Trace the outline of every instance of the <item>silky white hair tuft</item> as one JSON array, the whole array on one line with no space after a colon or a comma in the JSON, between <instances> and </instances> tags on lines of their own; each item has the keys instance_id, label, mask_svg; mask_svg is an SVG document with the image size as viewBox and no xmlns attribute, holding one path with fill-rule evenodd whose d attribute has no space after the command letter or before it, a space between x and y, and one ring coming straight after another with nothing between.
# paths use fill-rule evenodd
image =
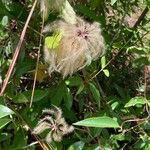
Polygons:
<instances>
[{"instance_id":1,"label":"silky white hair tuft","mask_svg":"<svg viewBox=\"0 0 150 150\"><path fill-rule=\"evenodd\" d=\"M67 22L61 20L55 22L55 26L53 23L51 30L58 31L62 33L62 36L58 47L52 49L48 48L45 44L44 52L45 60L49 65L49 69L48 70L50 75L53 71L55 71L59 72L63 75L63 79L64 78L69 75L71 75L75 72L85 67L85 66L90 64L92 60L96 60L96 59L104 54L105 50L104 38L103 38L100 25L98 22L90 23L86 21L79 17L77 17L77 23L75 24L71 24Z\"/></svg>"}]
</instances>

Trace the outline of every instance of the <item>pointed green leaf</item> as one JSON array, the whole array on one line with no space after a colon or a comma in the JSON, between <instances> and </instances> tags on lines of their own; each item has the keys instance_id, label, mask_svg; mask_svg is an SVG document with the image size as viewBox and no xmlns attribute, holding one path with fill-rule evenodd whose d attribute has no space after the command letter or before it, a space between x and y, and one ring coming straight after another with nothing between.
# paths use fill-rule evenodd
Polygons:
<instances>
[{"instance_id":1,"label":"pointed green leaf","mask_svg":"<svg viewBox=\"0 0 150 150\"><path fill-rule=\"evenodd\" d=\"M14 133L15 135L11 142L12 142L12 144L9 148L9 150L21 150L26 149L22 147L25 147L27 144L27 138L25 132L25 131L20 128L17 128L17 131Z\"/></svg>"},{"instance_id":2,"label":"pointed green leaf","mask_svg":"<svg viewBox=\"0 0 150 150\"><path fill-rule=\"evenodd\" d=\"M49 36L45 38L45 43L46 47L50 49L54 49L58 47L61 39L62 37L62 33L60 32L58 32L52 36Z\"/></svg>"},{"instance_id":3,"label":"pointed green leaf","mask_svg":"<svg viewBox=\"0 0 150 150\"><path fill-rule=\"evenodd\" d=\"M53 88L54 91L52 95L51 94L51 99L50 99L52 104L58 106L60 105L64 97L64 90L66 86L63 81L62 83L60 83L54 90Z\"/></svg>"},{"instance_id":4,"label":"pointed green leaf","mask_svg":"<svg viewBox=\"0 0 150 150\"><path fill-rule=\"evenodd\" d=\"M84 90L85 86L82 82L81 85L80 85L76 94L77 95L78 95Z\"/></svg>"},{"instance_id":5,"label":"pointed green leaf","mask_svg":"<svg viewBox=\"0 0 150 150\"><path fill-rule=\"evenodd\" d=\"M73 100L71 92L69 88L65 87L63 96L65 105L68 109L69 111L71 109L73 102Z\"/></svg>"},{"instance_id":6,"label":"pointed green leaf","mask_svg":"<svg viewBox=\"0 0 150 150\"><path fill-rule=\"evenodd\" d=\"M104 55L101 59L101 67L102 69L105 68L106 62L106 57Z\"/></svg>"},{"instance_id":7,"label":"pointed green leaf","mask_svg":"<svg viewBox=\"0 0 150 150\"><path fill-rule=\"evenodd\" d=\"M74 123L74 125L81 126L92 127L107 128L119 128L119 126L118 122L111 118L106 116L102 116L104 117L98 117L88 118L84 120Z\"/></svg>"},{"instance_id":8,"label":"pointed green leaf","mask_svg":"<svg viewBox=\"0 0 150 150\"><path fill-rule=\"evenodd\" d=\"M146 0L146 3L149 8L150 6L150 0Z\"/></svg>"},{"instance_id":9,"label":"pointed green leaf","mask_svg":"<svg viewBox=\"0 0 150 150\"><path fill-rule=\"evenodd\" d=\"M2 118L6 116L10 115L14 113L12 110L5 106L1 105L0 106L0 118Z\"/></svg>"},{"instance_id":10,"label":"pointed green leaf","mask_svg":"<svg viewBox=\"0 0 150 150\"><path fill-rule=\"evenodd\" d=\"M137 105L144 105L146 101L145 102L144 97L135 97L131 99L130 100L128 103L126 103L125 107L131 107Z\"/></svg>"},{"instance_id":11,"label":"pointed green leaf","mask_svg":"<svg viewBox=\"0 0 150 150\"><path fill-rule=\"evenodd\" d=\"M76 142L67 149L69 150L82 150L84 146L85 143L81 141L77 142Z\"/></svg>"},{"instance_id":12,"label":"pointed green leaf","mask_svg":"<svg viewBox=\"0 0 150 150\"><path fill-rule=\"evenodd\" d=\"M114 5L117 1L118 0L111 0L111 5Z\"/></svg>"},{"instance_id":13,"label":"pointed green leaf","mask_svg":"<svg viewBox=\"0 0 150 150\"><path fill-rule=\"evenodd\" d=\"M30 91L27 91L17 94L13 99L15 103L25 103L30 102L31 97L32 93L32 90L28 90ZM33 100L33 102L39 101L44 98L49 94L49 91L47 90L43 90L37 89L36 91L35 89Z\"/></svg>"},{"instance_id":14,"label":"pointed green leaf","mask_svg":"<svg viewBox=\"0 0 150 150\"><path fill-rule=\"evenodd\" d=\"M102 22L103 18L99 16L97 16L95 11L92 10L87 6L81 4L77 4L77 6L76 4L74 8L79 12L85 16L91 18L95 20L100 20L100 18Z\"/></svg>"},{"instance_id":15,"label":"pointed green leaf","mask_svg":"<svg viewBox=\"0 0 150 150\"><path fill-rule=\"evenodd\" d=\"M8 16L4 16L2 20L2 24L4 27L7 26L8 22Z\"/></svg>"},{"instance_id":16,"label":"pointed green leaf","mask_svg":"<svg viewBox=\"0 0 150 150\"><path fill-rule=\"evenodd\" d=\"M106 76L109 77L110 75L109 70L105 69L103 71Z\"/></svg>"},{"instance_id":17,"label":"pointed green leaf","mask_svg":"<svg viewBox=\"0 0 150 150\"><path fill-rule=\"evenodd\" d=\"M4 132L1 132L0 135L0 142L8 140L11 136L12 138L12 134L7 132L8 133Z\"/></svg>"},{"instance_id":18,"label":"pointed green leaf","mask_svg":"<svg viewBox=\"0 0 150 150\"><path fill-rule=\"evenodd\" d=\"M71 77L65 81L66 85L73 86L80 86L82 83L83 82L81 77L77 76L72 76L74 77Z\"/></svg>"},{"instance_id":19,"label":"pointed green leaf","mask_svg":"<svg viewBox=\"0 0 150 150\"><path fill-rule=\"evenodd\" d=\"M94 99L96 102L98 106L99 107L100 107L100 103L101 97L99 91L95 85L91 83L89 83L90 87L89 87L92 94L94 98Z\"/></svg>"},{"instance_id":20,"label":"pointed green leaf","mask_svg":"<svg viewBox=\"0 0 150 150\"><path fill-rule=\"evenodd\" d=\"M11 121L11 119L3 118L1 118L0 121L0 129L4 127L6 125Z\"/></svg>"},{"instance_id":21,"label":"pointed green leaf","mask_svg":"<svg viewBox=\"0 0 150 150\"><path fill-rule=\"evenodd\" d=\"M15 103L25 103L29 102L28 98L26 97L24 93L18 93L20 94L16 94L18 95L13 98Z\"/></svg>"}]
</instances>

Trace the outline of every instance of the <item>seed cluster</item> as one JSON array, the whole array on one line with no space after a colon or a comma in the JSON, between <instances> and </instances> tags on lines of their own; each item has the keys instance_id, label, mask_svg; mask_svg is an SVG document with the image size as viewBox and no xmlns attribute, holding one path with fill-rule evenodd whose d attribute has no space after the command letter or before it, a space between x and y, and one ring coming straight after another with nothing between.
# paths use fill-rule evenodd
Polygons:
<instances>
[{"instance_id":1,"label":"seed cluster","mask_svg":"<svg viewBox=\"0 0 150 150\"><path fill-rule=\"evenodd\" d=\"M33 133L35 134L39 134L45 131L45 130L49 130L49 131L45 139L48 143L52 142L53 141L51 140L60 142L62 140L63 136L69 133L73 132L74 128L73 126L68 125L64 118L62 117L62 113L61 109L55 106L54 105L54 109L47 109L43 110L42 116L43 116L42 118L38 123L36 127L34 128Z\"/></svg>"},{"instance_id":2,"label":"seed cluster","mask_svg":"<svg viewBox=\"0 0 150 150\"><path fill-rule=\"evenodd\" d=\"M54 31L58 31L62 33L62 36L58 47L49 49L46 45L44 49L45 61L49 64L49 68L48 70L50 75L53 71L55 71L59 72L63 75L63 79L64 78L69 75L71 75L75 72L85 67L85 66L90 64L92 60L96 60L99 56L103 55L105 51L104 40L102 35L101 32L100 24L98 22L90 23L79 17L76 17L77 23L75 24L71 24L63 20L57 21L55 22L55 26L53 23L51 30Z\"/></svg>"}]
</instances>

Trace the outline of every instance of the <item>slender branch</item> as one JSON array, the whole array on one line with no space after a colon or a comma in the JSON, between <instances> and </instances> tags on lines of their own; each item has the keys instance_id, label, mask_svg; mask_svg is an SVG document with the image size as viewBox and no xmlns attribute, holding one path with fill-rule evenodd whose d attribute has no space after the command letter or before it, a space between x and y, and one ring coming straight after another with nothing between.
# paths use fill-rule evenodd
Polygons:
<instances>
[{"instance_id":1,"label":"slender branch","mask_svg":"<svg viewBox=\"0 0 150 150\"><path fill-rule=\"evenodd\" d=\"M13 71L15 65L20 52L21 48L26 32L26 31L28 27L29 22L32 16L34 10L37 3L37 0L35 0L29 14L24 27L21 34L20 39L16 48L12 59L12 63L11 63L7 72L6 77L3 84L0 92L0 95L1 97L4 93L9 81Z\"/></svg>"},{"instance_id":2,"label":"slender branch","mask_svg":"<svg viewBox=\"0 0 150 150\"><path fill-rule=\"evenodd\" d=\"M147 98L147 71L148 73L147 69L148 71L147 66L145 66L144 69L144 96L146 100Z\"/></svg>"},{"instance_id":3,"label":"slender branch","mask_svg":"<svg viewBox=\"0 0 150 150\"><path fill-rule=\"evenodd\" d=\"M148 114L150 114L148 102L147 97L147 80L148 72L148 68L146 65L144 68L144 99L145 97L144 101L145 99L145 104L146 104L145 108Z\"/></svg>"},{"instance_id":4,"label":"slender branch","mask_svg":"<svg viewBox=\"0 0 150 150\"><path fill-rule=\"evenodd\" d=\"M150 113L146 118L141 118L143 119L138 118L126 120L121 124L121 129L123 132L124 133L129 131L139 126L144 123L144 122L149 121L150 117ZM123 127L125 123L129 123L127 122L137 122L137 125L134 126L128 129L124 129L123 131Z\"/></svg>"},{"instance_id":5,"label":"slender branch","mask_svg":"<svg viewBox=\"0 0 150 150\"><path fill-rule=\"evenodd\" d=\"M148 13L149 9L147 6L143 11L134 25L133 28L137 28L138 24L139 26L140 24L146 15Z\"/></svg>"},{"instance_id":6,"label":"slender branch","mask_svg":"<svg viewBox=\"0 0 150 150\"><path fill-rule=\"evenodd\" d=\"M32 106L34 96L36 83L38 70L40 55L41 48L42 38L42 34L44 26L44 15L43 13L42 23L40 35L40 38L38 52L37 59L35 72L33 85L32 89L32 93L30 103L30 109Z\"/></svg>"}]
</instances>

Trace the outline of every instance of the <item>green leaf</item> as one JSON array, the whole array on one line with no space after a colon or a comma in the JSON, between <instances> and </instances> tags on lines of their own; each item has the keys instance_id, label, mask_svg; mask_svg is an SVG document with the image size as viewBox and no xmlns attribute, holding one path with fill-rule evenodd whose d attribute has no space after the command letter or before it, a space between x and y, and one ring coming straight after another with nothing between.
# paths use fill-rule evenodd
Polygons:
<instances>
[{"instance_id":1,"label":"green leaf","mask_svg":"<svg viewBox=\"0 0 150 150\"><path fill-rule=\"evenodd\" d=\"M23 130L21 128L17 129L17 131L15 132L15 136L14 137L12 142L11 140L12 144L10 147L10 150L23 150L24 148L22 147L26 146L27 142L27 138L24 132L24 130Z\"/></svg>"},{"instance_id":2,"label":"green leaf","mask_svg":"<svg viewBox=\"0 0 150 150\"><path fill-rule=\"evenodd\" d=\"M67 80L65 82L66 85L72 87L78 87L78 89L76 93L76 95L80 94L83 90L84 88L84 84L82 78L78 76L73 76L75 77L71 77Z\"/></svg>"},{"instance_id":3,"label":"green leaf","mask_svg":"<svg viewBox=\"0 0 150 150\"><path fill-rule=\"evenodd\" d=\"M69 111L71 109L73 102L72 93L71 95L70 89L66 87L64 90L65 90L63 96L65 105L68 109Z\"/></svg>"},{"instance_id":4,"label":"green leaf","mask_svg":"<svg viewBox=\"0 0 150 150\"><path fill-rule=\"evenodd\" d=\"M94 145L92 146L83 148L85 149L83 150L100 150L100 146ZM107 148L107 150L108 150L108 149Z\"/></svg>"},{"instance_id":5,"label":"green leaf","mask_svg":"<svg viewBox=\"0 0 150 150\"><path fill-rule=\"evenodd\" d=\"M111 104L112 111L113 110L114 110L119 106L119 102L117 101L115 101L115 102Z\"/></svg>"},{"instance_id":6,"label":"green leaf","mask_svg":"<svg viewBox=\"0 0 150 150\"><path fill-rule=\"evenodd\" d=\"M61 39L62 37L62 33L60 32L55 33L53 36L49 36L45 38L45 43L46 47L50 49L54 49L58 47Z\"/></svg>"},{"instance_id":7,"label":"green leaf","mask_svg":"<svg viewBox=\"0 0 150 150\"><path fill-rule=\"evenodd\" d=\"M14 102L17 103L25 103L30 102L31 97L32 93L31 89L30 91L27 91L20 93L13 98ZM39 89L35 90L33 101L34 102L39 101L44 98L49 94L49 91L47 90L37 90Z\"/></svg>"},{"instance_id":8,"label":"green leaf","mask_svg":"<svg viewBox=\"0 0 150 150\"><path fill-rule=\"evenodd\" d=\"M82 150L84 146L85 143L81 141L79 141L75 143L68 148L68 150Z\"/></svg>"},{"instance_id":9,"label":"green leaf","mask_svg":"<svg viewBox=\"0 0 150 150\"><path fill-rule=\"evenodd\" d=\"M23 93L19 93L18 95L13 98L15 103L25 103L29 102L29 99L25 96L24 91Z\"/></svg>"},{"instance_id":10,"label":"green leaf","mask_svg":"<svg viewBox=\"0 0 150 150\"><path fill-rule=\"evenodd\" d=\"M114 50L115 48L119 48L118 49L123 47L123 44L122 46L120 42L114 42L112 46L113 46Z\"/></svg>"},{"instance_id":11,"label":"green leaf","mask_svg":"<svg viewBox=\"0 0 150 150\"><path fill-rule=\"evenodd\" d=\"M27 59L29 60L24 60L24 61L18 64L17 63L15 74L16 77L22 76L20 75L27 73L29 71L33 70L35 67L35 62L32 60Z\"/></svg>"},{"instance_id":12,"label":"green leaf","mask_svg":"<svg viewBox=\"0 0 150 150\"><path fill-rule=\"evenodd\" d=\"M112 137L114 140L123 141L125 140L125 135L121 133L122 134L117 134L112 136Z\"/></svg>"},{"instance_id":13,"label":"green leaf","mask_svg":"<svg viewBox=\"0 0 150 150\"><path fill-rule=\"evenodd\" d=\"M94 9L95 8L99 8L99 10L102 6L103 8L104 2L105 1L99 0L91 0L90 2L89 0L90 6L90 7Z\"/></svg>"},{"instance_id":14,"label":"green leaf","mask_svg":"<svg viewBox=\"0 0 150 150\"><path fill-rule=\"evenodd\" d=\"M115 83L114 86L118 93L121 97L121 98L125 99L127 97L124 89Z\"/></svg>"},{"instance_id":15,"label":"green leaf","mask_svg":"<svg viewBox=\"0 0 150 150\"><path fill-rule=\"evenodd\" d=\"M101 59L101 67L102 69L105 68L106 62L106 57L104 55Z\"/></svg>"},{"instance_id":16,"label":"green leaf","mask_svg":"<svg viewBox=\"0 0 150 150\"><path fill-rule=\"evenodd\" d=\"M106 76L109 77L110 75L109 70L105 69L103 71Z\"/></svg>"},{"instance_id":17,"label":"green leaf","mask_svg":"<svg viewBox=\"0 0 150 150\"><path fill-rule=\"evenodd\" d=\"M8 16L4 16L2 20L2 24L4 27L8 25Z\"/></svg>"},{"instance_id":18,"label":"green leaf","mask_svg":"<svg viewBox=\"0 0 150 150\"><path fill-rule=\"evenodd\" d=\"M61 103L63 99L64 95L64 89L66 85L65 86L64 82L60 83L54 90L53 94L51 96L51 103L54 105L59 106Z\"/></svg>"},{"instance_id":19,"label":"green leaf","mask_svg":"<svg viewBox=\"0 0 150 150\"><path fill-rule=\"evenodd\" d=\"M0 121L0 129L1 129L11 121L11 119L3 118L1 118Z\"/></svg>"},{"instance_id":20,"label":"green leaf","mask_svg":"<svg viewBox=\"0 0 150 150\"><path fill-rule=\"evenodd\" d=\"M12 137L12 134L10 133L9 133L4 132L0 133L0 142L7 140L11 137Z\"/></svg>"},{"instance_id":21,"label":"green leaf","mask_svg":"<svg viewBox=\"0 0 150 150\"><path fill-rule=\"evenodd\" d=\"M150 6L150 0L144 0L146 1L146 4L149 8Z\"/></svg>"},{"instance_id":22,"label":"green leaf","mask_svg":"<svg viewBox=\"0 0 150 150\"><path fill-rule=\"evenodd\" d=\"M8 10L6 8L3 2L2 1L2 0L0 2L1 9L0 10L0 16L9 15L10 17L10 14Z\"/></svg>"},{"instance_id":23,"label":"green leaf","mask_svg":"<svg viewBox=\"0 0 150 150\"><path fill-rule=\"evenodd\" d=\"M114 5L117 1L118 0L111 0L111 5Z\"/></svg>"},{"instance_id":24,"label":"green leaf","mask_svg":"<svg viewBox=\"0 0 150 150\"><path fill-rule=\"evenodd\" d=\"M147 102L144 100L144 97L135 97L131 99L130 100L125 106L126 107L131 107L137 105L143 105Z\"/></svg>"},{"instance_id":25,"label":"green leaf","mask_svg":"<svg viewBox=\"0 0 150 150\"><path fill-rule=\"evenodd\" d=\"M34 102L39 101L43 99L47 96L48 96L49 92L48 90L37 90L39 89L35 90L33 101ZM31 95L32 91L27 91L25 94L29 100L31 97Z\"/></svg>"},{"instance_id":26,"label":"green leaf","mask_svg":"<svg viewBox=\"0 0 150 150\"><path fill-rule=\"evenodd\" d=\"M100 103L101 97L99 91L93 83L89 83L89 88L94 98L94 99L96 102L98 106L99 107L100 107Z\"/></svg>"},{"instance_id":27,"label":"green leaf","mask_svg":"<svg viewBox=\"0 0 150 150\"><path fill-rule=\"evenodd\" d=\"M73 86L80 86L81 85L83 81L82 81L81 77L77 76L73 76L75 77L70 77L69 79L65 81L66 85Z\"/></svg>"},{"instance_id":28,"label":"green leaf","mask_svg":"<svg viewBox=\"0 0 150 150\"><path fill-rule=\"evenodd\" d=\"M111 118L106 116L102 116L104 117L98 117L88 118L84 120L74 123L74 125L81 126L92 127L107 128L119 128L119 126L118 122Z\"/></svg>"},{"instance_id":29,"label":"green leaf","mask_svg":"<svg viewBox=\"0 0 150 150\"><path fill-rule=\"evenodd\" d=\"M82 82L78 89L78 92L77 90L76 95L78 95L84 90L85 86L83 82Z\"/></svg>"},{"instance_id":30,"label":"green leaf","mask_svg":"<svg viewBox=\"0 0 150 150\"><path fill-rule=\"evenodd\" d=\"M94 20L98 20L102 21L103 20L102 16L97 16L96 12L92 10L87 6L82 5L80 4L76 4L78 5L74 5L76 6L74 7L77 11L81 13L85 16L90 18Z\"/></svg>"},{"instance_id":31,"label":"green leaf","mask_svg":"<svg viewBox=\"0 0 150 150\"><path fill-rule=\"evenodd\" d=\"M12 110L5 106L1 105L0 106L0 118L2 118L6 116L10 115L14 113Z\"/></svg>"}]
</instances>

